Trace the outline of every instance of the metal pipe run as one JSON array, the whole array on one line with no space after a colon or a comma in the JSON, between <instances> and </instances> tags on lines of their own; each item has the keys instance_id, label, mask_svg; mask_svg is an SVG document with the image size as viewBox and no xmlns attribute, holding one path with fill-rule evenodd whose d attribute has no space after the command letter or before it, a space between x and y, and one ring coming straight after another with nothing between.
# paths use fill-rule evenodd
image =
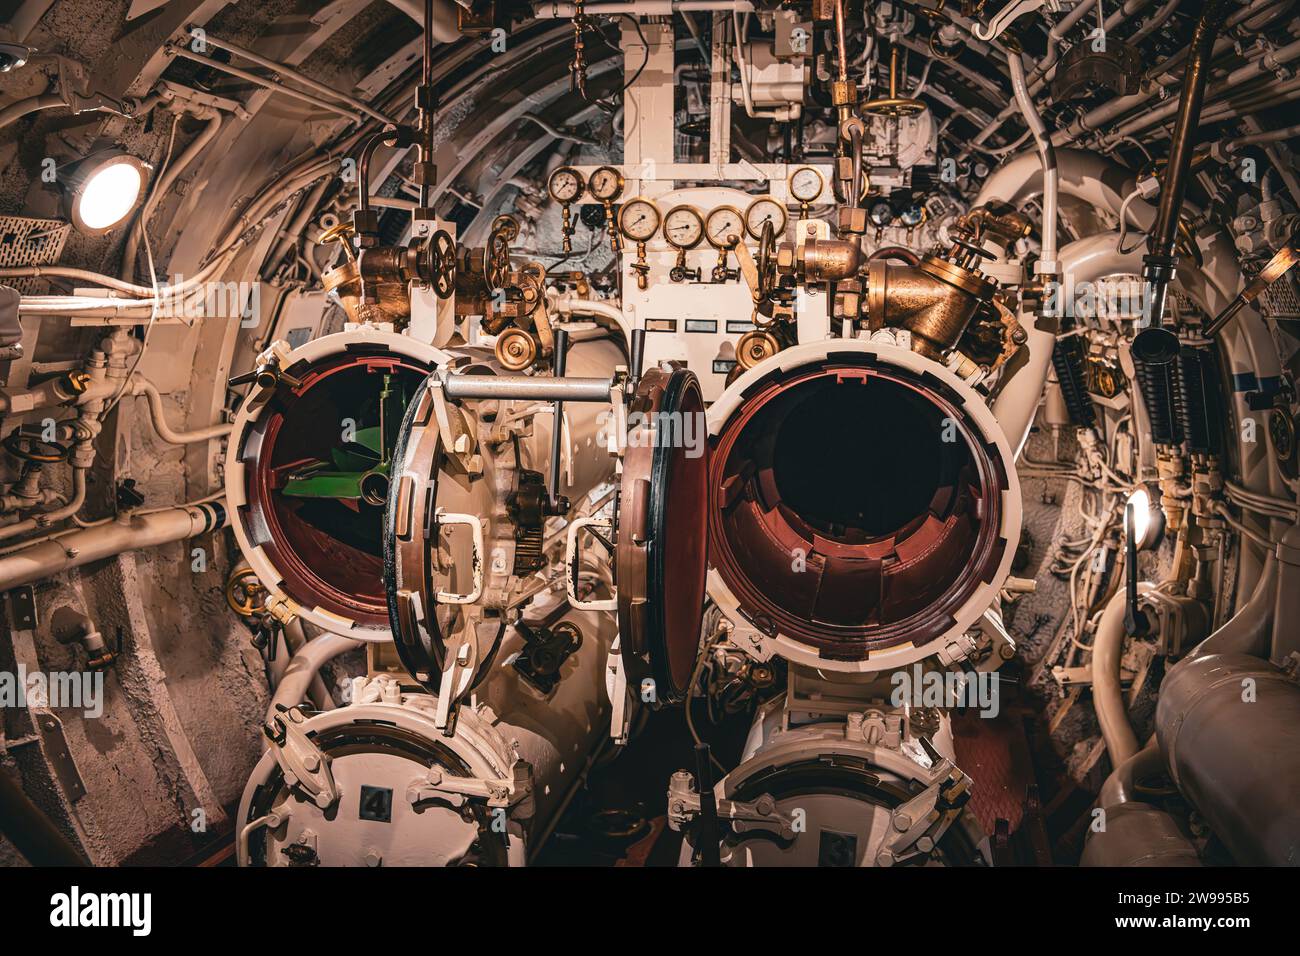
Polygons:
<instances>
[{"instance_id":1,"label":"metal pipe run","mask_svg":"<svg viewBox=\"0 0 1300 956\"><path fill-rule=\"evenodd\" d=\"M1177 119L1169 156L1161 181L1160 199L1155 226L1148 239L1148 253L1144 258L1144 278L1150 288L1145 317L1151 327L1139 335L1149 343L1149 348L1134 348L1146 362L1170 361L1168 339L1160 333L1169 289L1177 264L1175 253L1179 218L1184 198L1193 149L1193 138L1198 127L1215 43L1222 25L1222 14L1227 0L1208 0L1198 19L1190 47L1191 52L1185 70Z\"/></svg>"},{"instance_id":2,"label":"metal pipe run","mask_svg":"<svg viewBox=\"0 0 1300 956\"><path fill-rule=\"evenodd\" d=\"M205 43L234 54L254 64L271 70L278 74L292 79L313 91L333 98L381 122L395 126L400 125L398 121L375 110L362 101L313 79L290 66L264 57L232 42L215 36L210 33L205 33Z\"/></svg>"},{"instance_id":3,"label":"metal pipe run","mask_svg":"<svg viewBox=\"0 0 1300 956\"><path fill-rule=\"evenodd\" d=\"M166 48L170 53L239 78L275 93L279 93L307 104L343 116L356 122L361 122L365 115L352 108L333 103L316 95L304 92L235 66L195 53L184 46L170 45Z\"/></svg>"},{"instance_id":4,"label":"metal pipe run","mask_svg":"<svg viewBox=\"0 0 1300 956\"><path fill-rule=\"evenodd\" d=\"M608 378L585 378L571 377L562 379L523 375L460 375L444 372L440 376L446 397L452 400L511 400L553 402L609 402L614 381Z\"/></svg>"},{"instance_id":5,"label":"metal pipe run","mask_svg":"<svg viewBox=\"0 0 1300 956\"><path fill-rule=\"evenodd\" d=\"M115 556L126 551L148 548L183 540L225 527L229 518L225 507L217 502L137 515L128 514L110 524L98 525L34 544L28 548L0 557L0 592L59 574L70 569Z\"/></svg>"}]
</instances>

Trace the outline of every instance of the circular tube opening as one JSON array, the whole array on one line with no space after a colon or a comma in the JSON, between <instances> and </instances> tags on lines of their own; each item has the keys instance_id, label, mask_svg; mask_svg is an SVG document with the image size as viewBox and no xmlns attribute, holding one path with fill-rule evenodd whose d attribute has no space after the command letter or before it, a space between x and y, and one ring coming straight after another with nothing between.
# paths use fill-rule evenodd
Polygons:
<instances>
[{"instance_id":1,"label":"circular tube opening","mask_svg":"<svg viewBox=\"0 0 1300 956\"><path fill-rule=\"evenodd\" d=\"M285 593L307 608L317 607L367 625L388 625L382 561L383 515L394 443L405 409L428 371L414 362L389 355L344 354L315 364L306 370L290 370L302 383L293 389L282 387L245 442L248 512L246 523L283 579Z\"/></svg>"},{"instance_id":2,"label":"circular tube opening","mask_svg":"<svg viewBox=\"0 0 1300 956\"><path fill-rule=\"evenodd\" d=\"M360 489L363 500L369 505L382 507L386 502L390 484L388 474L380 471L372 471L362 476L360 483Z\"/></svg>"},{"instance_id":3,"label":"circular tube opening","mask_svg":"<svg viewBox=\"0 0 1300 956\"><path fill-rule=\"evenodd\" d=\"M953 627L955 613L996 571L1007 546L999 531L1006 476L997 447L984 440L963 410L960 398L939 380L864 358L778 372L759 382L719 433L711 464L710 540L713 563L747 615L761 628L813 645L825 659L864 660L872 651L908 642L922 646Z\"/></svg>"}]
</instances>

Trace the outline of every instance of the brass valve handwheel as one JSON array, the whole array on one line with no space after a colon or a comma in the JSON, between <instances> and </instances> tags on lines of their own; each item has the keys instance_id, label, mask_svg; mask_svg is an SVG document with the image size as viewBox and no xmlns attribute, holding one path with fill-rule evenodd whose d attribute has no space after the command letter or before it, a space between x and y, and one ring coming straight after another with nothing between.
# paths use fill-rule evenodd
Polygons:
<instances>
[{"instance_id":1,"label":"brass valve handwheel","mask_svg":"<svg viewBox=\"0 0 1300 956\"><path fill-rule=\"evenodd\" d=\"M878 115L896 118L921 114L928 109L928 105L921 100L898 96L897 84L898 74L898 47L893 45L890 52L889 83L889 96L868 101L859 108L863 115Z\"/></svg>"},{"instance_id":2,"label":"brass valve handwheel","mask_svg":"<svg viewBox=\"0 0 1300 956\"><path fill-rule=\"evenodd\" d=\"M512 242L517 239L520 231L520 226L517 220L512 216L507 214L503 214L496 217L493 221L490 232L500 230L505 234L507 242Z\"/></svg>"},{"instance_id":3,"label":"brass valve handwheel","mask_svg":"<svg viewBox=\"0 0 1300 956\"><path fill-rule=\"evenodd\" d=\"M433 235L429 244L429 257L431 273L431 284L437 297L444 300L450 298L455 290L457 267L457 251L455 243L447 231L439 229Z\"/></svg>"},{"instance_id":4,"label":"brass valve handwheel","mask_svg":"<svg viewBox=\"0 0 1300 956\"><path fill-rule=\"evenodd\" d=\"M237 569L228 579L226 585L226 596L229 606L241 617L247 619L258 616L265 611L266 590L251 568Z\"/></svg>"},{"instance_id":5,"label":"brass valve handwheel","mask_svg":"<svg viewBox=\"0 0 1300 956\"><path fill-rule=\"evenodd\" d=\"M52 463L64 461L69 455L69 447L53 441L47 441L25 430L25 425L13 431L0 443L7 452L20 460L38 463Z\"/></svg>"},{"instance_id":6,"label":"brass valve handwheel","mask_svg":"<svg viewBox=\"0 0 1300 956\"><path fill-rule=\"evenodd\" d=\"M918 5L915 9L915 11L933 22L939 22L944 23L951 22L951 18L944 9L946 0L939 0L935 7L931 8Z\"/></svg>"},{"instance_id":7,"label":"brass valve handwheel","mask_svg":"<svg viewBox=\"0 0 1300 956\"><path fill-rule=\"evenodd\" d=\"M776 290L777 280L775 227L768 221L763 224L756 256L756 266L758 286L754 293L756 300L769 299Z\"/></svg>"},{"instance_id":8,"label":"brass valve handwheel","mask_svg":"<svg viewBox=\"0 0 1300 956\"><path fill-rule=\"evenodd\" d=\"M342 220L333 226L322 232L318 240L318 244L325 244L334 241L339 241L346 240L353 232L353 226L350 221Z\"/></svg>"},{"instance_id":9,"label":"brass valve handwheel","mask_svg":"<svg viewBox=\"0 0 1300 956\"><path fill-rule=\"evenodd\" d=\"M928 109L928 105L922 101L914 99L890 97L868 101L862 105L861 112L865 115L880 115L890 117L901 117L917 115Z\"/></svg>"},{"instance_id":10,"label":"brass valve handwheel","mask_svg":"<svg viewBox=\"0 0 1300 956\"><path fill-rule=\"evenodd\" d=\"M510 269L510 257L509 250L511 226L515 222L503 223L498 219L489 236L484 258L484 273L487 286L493 292L504 288L508 281ZM517 236L517 225L515 225L515 233Z\"/></svg>"}]
</instances>

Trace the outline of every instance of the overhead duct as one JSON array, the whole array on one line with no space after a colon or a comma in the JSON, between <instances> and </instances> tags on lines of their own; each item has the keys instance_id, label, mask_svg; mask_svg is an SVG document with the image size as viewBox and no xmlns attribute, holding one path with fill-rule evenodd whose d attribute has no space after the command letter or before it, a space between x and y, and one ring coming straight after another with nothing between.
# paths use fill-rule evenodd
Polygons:
<instances>
[{"instance_id":1,"label":"overhead duct","mask_svg":"<svg viewBox=\"0 0 1300 956\"><path fill-rule=\"evenodd\" d=\"M451 0L432 0L433 8L433 16L429 33L436 43L453 43L463 38L459 28L459 6ZM417 24L424 25L426 0L388 0L392 5L413 19Z\"/></svg>"}]
</instances>

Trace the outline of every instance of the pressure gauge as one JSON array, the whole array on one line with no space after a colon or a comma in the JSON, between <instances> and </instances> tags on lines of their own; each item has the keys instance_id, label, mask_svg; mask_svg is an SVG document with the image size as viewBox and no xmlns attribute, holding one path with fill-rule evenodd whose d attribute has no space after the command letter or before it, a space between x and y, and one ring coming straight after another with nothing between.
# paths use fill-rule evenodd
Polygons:
<instances>
[{"instance_id":1,"label":"pressure gauge","mask_svg":"<svg viewBox=\"0 0 1300 956\"><path fill-rule=\"evenodd\" d=\"M926 210L924 206L918 203L908 204L900 213L899 218L900 222L905 226L910 229L920 225L926 220L927 216Z\"/></svg>"},{"instance_id":2,"label":"pressure gauge","mask_svg":"<svg viewBox=\"0 0 1300 956\"><path fill-rule=\"evenodd\" d=\"M700 243L704 233L704 223L699 213L690 205L679 205L669 210L664 217L663 231L665 239L672 245L680 250L691 249Z\"/></svg>"},{"instance_id":3,"label":"pressure gauge","mask_svg":"<svg viewBox=\"0 0 1300 956\"><path fill-rule=\"evenodd\" d=\"M785 208L779 203L770 197L762 197L753 201L748 207L745 214L745 224L750 235L755 239L761 238L764 224L771 221L774 233L777 237L783 236L787 222L787 214Z\"/></svg>"},{"instance_id":4,"label":"pressure gauge","mask_svg":"<svg viewBox=\"0 0 1300 956\"><path fill-rule=\"evenodd\" d=\"M802 204L810 204L818 198L824 189L824 181L819 171L811 167L801 167L791 174L789 180L789 191L792 197Z\"/></svg>"},{"instance_id":5,"label":"pressure gauge","mask_svg":"<svg viewBox=\"0 0 1300 956\"><path fill-rule=\"evenodd\" d=\"M548 190L553 199L564 204L570 204L577 200L582 194L585 186L582 174L572 167L564 166L558 168L552 173L548 182Z\"/></svg>"},{"instance_id":6,"label":"pressure gauge","mask_svg":"<svg viewBox=\"0 0 1300 956\"><path fill-rule=\"evenodd\" d=\"M660 212L652 201L642 198L636 198L625 203L619 214L619 226L623 234L629 239L638 243L645 243L656 233L660 223Z\"/></svg>"},{"instance_id":7,"label":"pressure gauge","mask_svg":"<svg viewBox=\"0 0 1300 956\"><path fill-rule=\"evenodd\" d=\"M621 194L624 187L624 178L618 170L609 166L601 166L590 175L589 189L592 196L600 202L607 203L615 201Z\"/></svg>"},{"instance_id":8,"label":"pressure gauge","mask_svg":"<svg viewBox=\"0 0 1300 956\"><path fill-rule=\"evenodd\" d=\"M889 203L882 201L877 201L869 207L868 216L872 223L879 227L884 227L890 224L894 218L894 213L892 208Z\"/></svg>"},{"instance_id":9,"label":"pressure gauge","mask_svg":"<svg viewBox=\"0 0 1300 956\"><path fill-rule=\"evenodd\" d=\"M705 225L706 237L711 244L720 249L734 248L741 240L745 233L744 219L739 210L730 206L719 206L708 215Z\"/></svg>"}]
</instances>

